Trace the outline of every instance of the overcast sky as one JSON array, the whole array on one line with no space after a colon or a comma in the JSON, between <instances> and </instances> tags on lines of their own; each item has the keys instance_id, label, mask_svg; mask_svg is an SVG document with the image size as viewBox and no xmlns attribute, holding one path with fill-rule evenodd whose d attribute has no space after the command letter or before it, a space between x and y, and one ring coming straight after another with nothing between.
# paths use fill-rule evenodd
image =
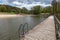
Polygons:
<instances>
[{"instance_id":1,"label":"overcast sky","mask_svg":"<svg viewBox=\"0 0 60 40\"><path fill-rule=\"evenodd\" d=\"M25 7L29 9L30 8L37 5L40 5L44 7L48 6L52 6L51 5L52 0L0 0L0 4L5 4L18 7L20 8Z\"/></svg>"}]
</instances>

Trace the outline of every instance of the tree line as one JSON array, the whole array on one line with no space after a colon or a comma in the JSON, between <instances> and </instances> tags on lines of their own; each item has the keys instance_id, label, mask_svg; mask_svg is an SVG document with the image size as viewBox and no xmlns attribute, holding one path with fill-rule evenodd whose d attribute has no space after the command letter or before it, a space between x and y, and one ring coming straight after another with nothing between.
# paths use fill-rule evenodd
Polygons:
<instances>
[{"instance_id":1,"label":"tree line","mask_svg":"<svg viewBox=\"0 0 60 40\"><path fill-rule=\"evenodd\" d=\"M53 6L42 7L38 5L39 6L35 6L31 8L31 10L26 9L28 8L22 7L24 8L19 8L7 5L0 5L0 12L6 12L11 13L11 12L15 14L35 14L35 15L43 13L53 13ZM60 13L60 9L59 8L55 10L57 10L57 13ZM56 4L60 5L60 3L58 3ZM59 7L60 7L60 6L59 6Z\"/></svg>"}]
</instances>

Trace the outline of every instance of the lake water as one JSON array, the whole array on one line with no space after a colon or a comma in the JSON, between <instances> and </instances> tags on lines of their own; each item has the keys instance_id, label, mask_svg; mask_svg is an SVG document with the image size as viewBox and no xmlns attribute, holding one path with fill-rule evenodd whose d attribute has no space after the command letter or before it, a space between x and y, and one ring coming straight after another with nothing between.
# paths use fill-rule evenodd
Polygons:
<instances>
[{"instance_id":1,"label":"lake water","mask_svg":"<svg viewBox=\"0 0 60 40\"><path fill-rule=\"evenodd\" d=\"M24 17L18 17L6 18L0 18L0 40L19 40L18 30L21 23L22 24L28 23L29 25L28 29L29 28L30 29L34 27L45 19L45 18L38 16L26 16ZM26 26L25 25L25 27L26 27Z\"/></svg>"}]
</instances>

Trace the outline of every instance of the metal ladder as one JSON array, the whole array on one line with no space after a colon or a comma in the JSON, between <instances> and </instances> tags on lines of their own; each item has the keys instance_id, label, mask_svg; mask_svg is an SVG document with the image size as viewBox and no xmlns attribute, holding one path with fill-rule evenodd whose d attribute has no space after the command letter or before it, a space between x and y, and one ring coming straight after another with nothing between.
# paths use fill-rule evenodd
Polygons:
<instances>
[{"instance_id":1,"label":"metal ladder","mask_svg":"<svg viewBox=\"0 0 60 40\"><path fill-rule=\"evenodd\" d=\"M29 30L28 25L28 23L23 24L25 25L22 24L20 25L18 30L19 40L21 40L24 36Z\"/></svg>"}]
</instances>

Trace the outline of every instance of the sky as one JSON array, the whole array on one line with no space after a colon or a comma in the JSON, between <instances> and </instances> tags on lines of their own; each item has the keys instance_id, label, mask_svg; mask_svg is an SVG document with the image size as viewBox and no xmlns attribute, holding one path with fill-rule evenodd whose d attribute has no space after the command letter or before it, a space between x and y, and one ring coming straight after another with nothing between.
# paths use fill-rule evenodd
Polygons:
<instances>
[{"instance_id":1,"label":"sky","mask_svg":"<svg viewBox=\"0 0 60 40\"><path fill-rule=\"evenodd\" d=\"M52 0L0 0L0 4L11 5L11 6L15 6L20 8L25 7L28 9L29 9L34 6L39 5L44 7L48 6L52 6L51 5Z\"/></svg>"}]
</instances>

